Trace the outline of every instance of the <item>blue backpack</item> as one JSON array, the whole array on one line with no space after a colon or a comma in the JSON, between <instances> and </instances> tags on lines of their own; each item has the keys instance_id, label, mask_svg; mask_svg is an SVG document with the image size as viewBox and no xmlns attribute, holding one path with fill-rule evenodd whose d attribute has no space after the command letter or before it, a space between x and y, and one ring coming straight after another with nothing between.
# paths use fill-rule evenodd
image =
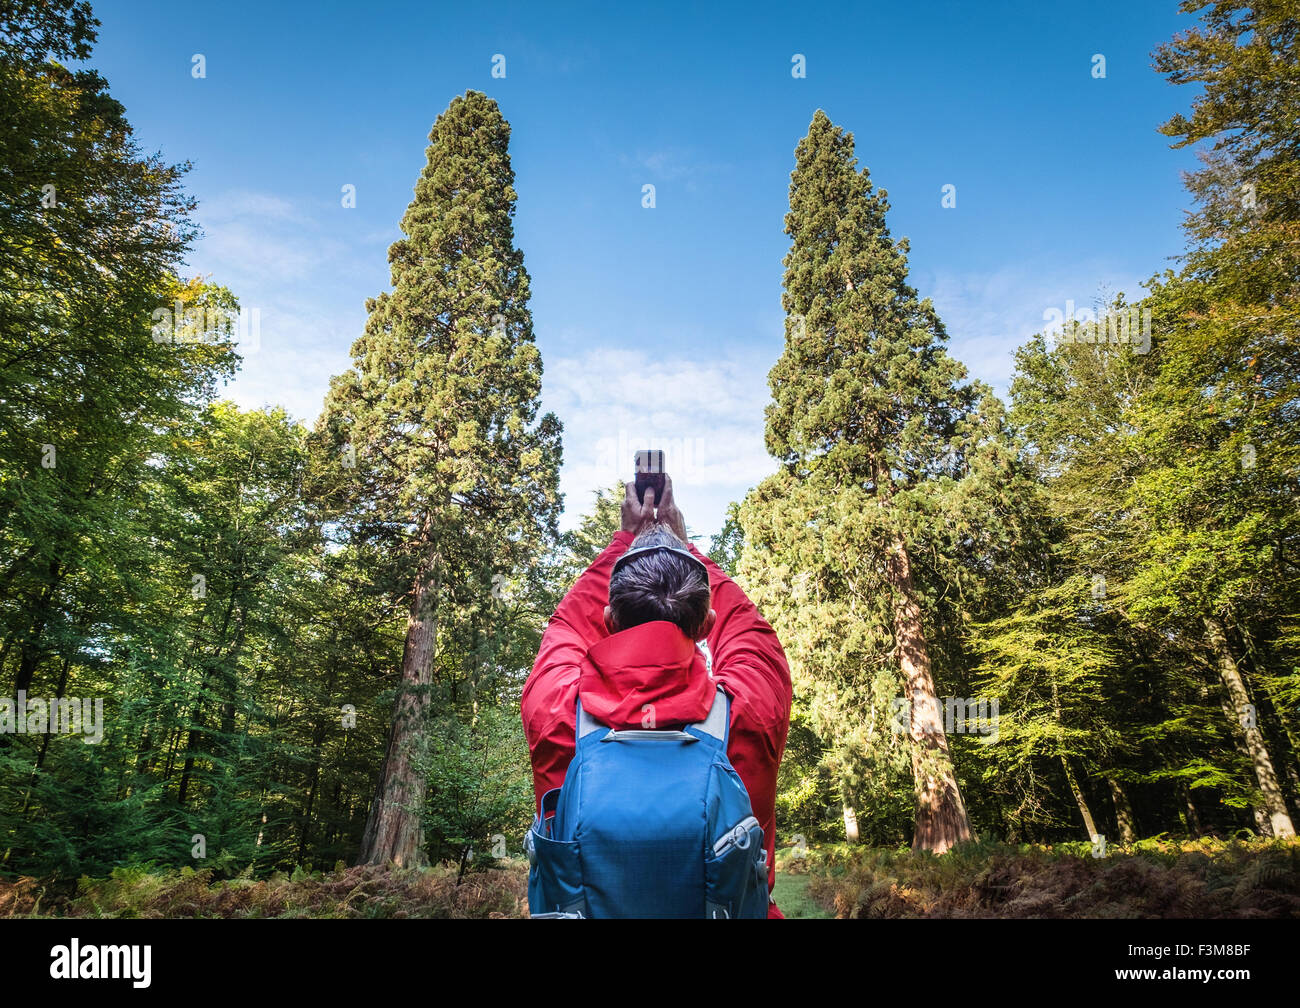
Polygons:
<instances>
[{"instance_id":1,"label":"blue backpack","mask_svg":"<svg viewBox=\"0 0 1300 1008\"><path fill-rule=\"evenodd\" d=\"M707 719L680 730L613 730L593 719L578 702L575 752L562 787L548 791L524 842L529 861L529 905L533 918L766 918L769 899L765 841L742 780L727 758L730 701L719 686Z\"/></svg>"}]
</instances>

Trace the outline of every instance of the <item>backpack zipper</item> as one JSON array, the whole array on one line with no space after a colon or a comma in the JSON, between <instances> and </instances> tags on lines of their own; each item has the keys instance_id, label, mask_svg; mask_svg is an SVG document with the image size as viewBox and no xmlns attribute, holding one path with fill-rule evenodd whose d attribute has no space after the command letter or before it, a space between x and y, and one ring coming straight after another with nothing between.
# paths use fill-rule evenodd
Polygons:
<instances>
[{"instance_id":1,"label":"backpack zipper","mask_svg":"<svg viewBox=\"0 0 1300 1008\"><path fill-rule=\"evenodd\" d=\"M734 846L742 850L748 849L751 844L749 833L750 829L759 825L758 820L751 815L726 832L715 843L713 849L715 857L720 857Z\"/></svg>"},{"instance_id":2,"label":"backpack zipper","mask_svg":"<svg viewBox=\"0 0 1300 1008\"><path fill-rule=\"evenodd\" d=\"M611 730L599 741L604 742L634 740L654 740L692 742L700 741L697 737L686 732L677 730L654 730L629 729L625 730Z\"/></svg>"}]
</instances>

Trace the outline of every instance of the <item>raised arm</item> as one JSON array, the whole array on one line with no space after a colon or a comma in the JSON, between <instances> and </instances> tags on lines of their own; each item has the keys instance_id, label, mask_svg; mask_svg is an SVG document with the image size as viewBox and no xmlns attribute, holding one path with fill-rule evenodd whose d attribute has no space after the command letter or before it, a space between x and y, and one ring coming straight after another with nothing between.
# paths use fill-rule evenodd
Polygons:
<instances>
[{"instance_id":1,"label":"raised arm","mask_svg":"<svg viewBox=\"0 0 1300 1008\"><path fill-rule=\"evenodd\" d=\"M683 517L675 502L671 478L666 478L664 498L658 510L658 519L670 528L708 568L711 593L711 605L716 613L716 622L706 638L713 661L713 673L743 705L751 727L765 730L774 765L778 763L786 741L792 694L789 666L775 632L740 588L720 567L689 542Z\"/></svg>"},{"instance_id":2,"label":"raised arm","mask_svg":"<svg viewBox=\"0 0 1300 1008\"><path fill-rule=\"evenodd\" d=\"M689 549L703 560L709 571L713 607L717 614L714 626L706 639L712 657L714 677L722 681L733 695L744 698L750 715L758 725L773 728L773 758L778 762L784 747L792 699L791 677L788 662L775 632L736 582L711 559L691 544Z\"/></svg>"}]
</instances>

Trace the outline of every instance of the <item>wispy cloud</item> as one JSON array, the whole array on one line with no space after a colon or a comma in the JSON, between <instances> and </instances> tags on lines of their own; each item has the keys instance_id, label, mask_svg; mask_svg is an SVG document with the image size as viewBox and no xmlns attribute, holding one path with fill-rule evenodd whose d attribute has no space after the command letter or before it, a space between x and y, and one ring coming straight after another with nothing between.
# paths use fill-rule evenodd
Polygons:
<instances>
[{"instance_id":1,"label":"wispy cloud","mask_svg":"<svg viewBox=\"0 0 1300 1008\"><path fill-rule=\"evenodd\" d=\"M264 220L303 220L289 201L271 194L235 189L205 203L202 209L202 216L213 223L246 218L256 218Z\"/></svg>"},{"instance_id":2,"label":"wispy cloud","mask_svg":"<svg viewBox=\"0 0 1300 1008\"><path fill-rule=\"evenodd\" d=\"M712 348L706 360L655 357L644 351L595 346L581 354L551 360L545 369L543 407L556 413L565 424L565 458L560 482L568 503L563 525L571 528L590 505L591 491L631 477L633 451L642 448L664 448L679 502L693 531L710 534L720 529L727 506L772 471L773 465L763 446L764 409L769 395L765 377L772 362L742 349Z\"/></svg>"},{"instance_id":3,"label":"wispy cloud","mask_svg":"<svg viewBox=\"0 0 1300 1008\"><path fill-rule=\"evenodd\" d=\"M244 355L241 371L226 394L244 408L249 409L281 404L293 416L311 426L319 415L331 377L347 369L351 363L349 352L352 343L364 326L365 312L359 305L353 316L334 316L319 312L310 305L285 300L261 309L246 296L243 309L257 308L260 322L259 340L254 348L240 348Z\"/></svg>"},{"instance_id":4,"label":"wispy cloud","mask_svg":"<svg viewBox=\"0 0 1300 1008\"><path fill-rule=\"evenodd\" d=\"M626 167L644 176L644 181L657 182L686 182L688 190L708 176L722 174L730 169L726 164L705 161L692 151L682 148L666 148L648 151L638 151L633 154L619 154L619 161Z\"/></svg>"},{"instance_id":5,"label":"wispy cloud","mask_svg":"<svg viewBox=\"0 0 1300 1008\"><path fill-rule=\"evenodd\" d=\"M201 201L197 218L205 233L189 255L187 268L233 290L244 311L258 318L257 338L240 347L245 358L240 373L225 393L246 409L280 404L296 417L310 423L318 416L330 377L348 367L350 346L364 325L364 295L358 288L358 264L354 247L329 233L319 220L293 202L273 194L237 190Z\"/></svg>"},{"instance_id":6,"label":"wispy cloud","mask_svg":"<svg viewBox=\"0 0 1300 1008\"><path fill-rule=\"evenodd\" d=\"M1141 296L1140 277L1123 274L1105 263L1083 263L1063 272L1043 273L1024 266L1006 267L990 272L957 273L946 271L912 277L921 294L930 296L950 336L949 353L964 362L972 376L984 380L1005 397L1014 369L1014 352L1036 333L1045 329L1044 313L1053 307L1063 312L1069 300L1082 310L1121 291L1131 300Z\"/></svg>"}]
</instances>

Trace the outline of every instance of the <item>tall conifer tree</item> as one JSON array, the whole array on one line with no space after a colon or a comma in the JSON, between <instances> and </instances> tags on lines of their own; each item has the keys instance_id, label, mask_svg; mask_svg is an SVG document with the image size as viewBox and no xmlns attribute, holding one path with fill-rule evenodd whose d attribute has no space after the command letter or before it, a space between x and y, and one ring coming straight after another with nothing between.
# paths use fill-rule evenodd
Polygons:
<instances>
[{"instance_id":1,"label":"tall conifer tree","mask_svg":"<svg viewBox=\"0 0 1300 1008\"><path fill-rule=\"evenodd\" d=\"M353 346L354 367L333 381L322 419L336 454L335 488L350 539L384 545L393 561L392 585L409 607L400 678L384 765L358 858L364 863L418 864L424 857L420 816L426 784L419 774L440 643L453 622L457 600L486 598L503 578L526 563L547 536L554 536L558 508L559 422L550 414L537 418L542 369L528 306L530 281L512 231L516 195L508 150L510 130L494 100L472 91L453 101L432 127L426 165L401 225L405 236L389 248L393 290L369 301L365 333Z\"/></svg>"},{"instance_id":2,"label":"tall conifer tree","mask_svg":"<svg viewBox=\"0 0 1300 1008\"><path fill-rule=\"evenodd\" d=\"M747 583L782 581L760 605L771 604L797 662L815 678L834 680L819 699L842 720L855 709L871 721L839 731L848 748L878 745L900 672L909 702L908 736L916 805L914 848L941 852L973 835L951 760L925 626L925 593L915 555L915 543L942 540L943 511L959 478L972 472L977 456L989 459L987 429L1001 414L983 386L965 383L964 367L944 353L945 331L929 301L920 299L907 283L906 239L894 241L886 225L886 192L874 188L865 169L857 170L853 139L819 110L797 149L785 229L794 242L785 260L786 349L769 376L774 399L767 412L767 445L783 469L758 488L745 505L746 554L740 566ZM845 829L855 831L858 817L845 794ZM846 752L841 773L853 780L852 755Z\"/></svg>"}]
</instances>

